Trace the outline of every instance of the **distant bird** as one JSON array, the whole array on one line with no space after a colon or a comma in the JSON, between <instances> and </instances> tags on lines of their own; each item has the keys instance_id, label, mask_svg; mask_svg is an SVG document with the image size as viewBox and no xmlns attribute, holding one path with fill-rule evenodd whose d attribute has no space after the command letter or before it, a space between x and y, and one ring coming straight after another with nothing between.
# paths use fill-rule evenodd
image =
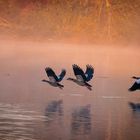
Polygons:
<instances>
[{"instance_id":1,"label":"distant bird","mask_svg":"<svg viewBox=\"0 0 140 140\"><path fill-rule=\"evenodd\" d=\"M66 74L66 70L64 69L63 68L60 74L61 75L56 76L55 72L51 69L53 68L47 67L45 69L47 75L49 79L49 81L44 79L44 80L41 81L46 82L55 87L59 87L61 90L64 86L59 83L61 80L62 82L62 80Z\"/></svg>"},{"instance_id":2,"label":"distant bird","mask_svg":"<svg viewBox=\"0 0 140 140\"><path fill-rule=\"evenodd\" d=\"M140 77L136 77L134 76L131 78L136 79L135 83L129 88L129 92L130 91L140 90Z\"/></svg>"},{"instance_id":3,"label":"distant bird","mask_svg":"<svg viewBox=\"0 0 140 140\"><path fill-rule=\"evenodd\" d=\"M86 86L89 90L93 90L91 88L92 86L86 82L90 81L93 77L94 71L94 70L92 66L90 65L86 65L86 70L84 74L83 70L77 65L76 64L72 65L74 73L76 77L76 79L70 78L66 79L69 80L70 80L76 83L81 86Z\"/></svg>"}]
</instances>

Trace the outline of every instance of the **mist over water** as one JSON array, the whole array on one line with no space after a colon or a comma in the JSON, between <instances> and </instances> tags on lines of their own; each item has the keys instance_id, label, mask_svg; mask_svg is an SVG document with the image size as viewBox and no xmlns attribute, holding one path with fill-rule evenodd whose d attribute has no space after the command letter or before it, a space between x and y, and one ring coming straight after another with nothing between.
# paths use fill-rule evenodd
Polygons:
<instances>
[{"instance_id":1,"label":"mist over water","mask_svg":"<svg viewBox=\"0 0 140 140\"><path fill-rule=\"evenodd\" d=\"M94 140L140 140L140 91L130 92L128 90L135 81L130 77L135 76L140 77L140 70L139 66L140 54L140 50L139 46L140 42L140 4L139 0L88 0L35 0L1 0L0 3L0 90L0 140ZM91 91L85 88L67 80L68 77L74 78L72 67L73 64L78 64L84 71L86 68L86 64L91 64L95 71L93 79L88 83L93 86ZM62 82L64 86L63 90L41 81L48 78L45 72L45 67L51 67L59 75L62 68L66 69L67 73Z\"/></svg>"},{"instance_id":2,"label":"mist over water","mask_svg":"<svg viewBox=\"0 0 140 140\"><path fill-rule=\"evenodd\" d=\"M139 108L134 109L130 104L136 104L140 103L140 96L139 91L129 92L128 89L135 81L130 77L135 76L139 76L140 72L138 65L140 56L138 47L133 46L128 47L124 47L85 45L64 44L58 43L47 43L11 40L0 40L1 47L0 58L0 136L2 140L13 139L17 140L21 139L26 140L43 140L47 139L58 140L62 139L63 140L69 139L70 140L91 140L93 139L98 140L102 139L109 140L139 140L140 135L139 132L140 128L139 124L140 118L139 120L140 113ZM89 82L93 87L91 92L84 87L81 87L67 80L68 77L74 77L72 69L72 64L77 64L85 70L85 64L91 64L95 70L94 78ZM62 83L65 86L63 90L53 87L41 80L47 78L44 68L47 66L51 66L58 75L63 67L67 70L67 74Z\"/></svg>"}]
</instances>

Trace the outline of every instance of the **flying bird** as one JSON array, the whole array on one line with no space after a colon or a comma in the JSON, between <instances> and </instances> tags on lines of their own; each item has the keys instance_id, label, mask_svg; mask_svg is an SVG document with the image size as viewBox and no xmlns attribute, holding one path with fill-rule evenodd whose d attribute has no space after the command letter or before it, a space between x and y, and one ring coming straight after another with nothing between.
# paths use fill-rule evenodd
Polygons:
<instances>
[{"instance_id":1,"label":"flying bird","mask_svg":"<svg viewBox=\"0 0 140 140\"><path fill-rule=\"evenodd\" d=\"M93 90L91 88L92 86L86 82L90 81L93 77L94 72L94 68L90 65L86 65L86 71L84 72L78 65L74 64L73 66L72 64L74 74L76 77L76 79L72 78L70 78L66 79L74 82L81 86L85 86L86 87L90 90Z\"/></svg>"},{"instance_id":2,"label":"flying bird","mask_svg":"<svg viewBox=\"0 0 140 140\"><path fill-rule=\"evenodd\" d=\"M136 79L136 80L133 85L129 88L129 92L130 91L140 90L140 77L136 77L134 76L131 78L135 79Z\"/></svg>"},{"instance_id":3,"label":"flying bird","mask_svg":"<svg viewBox=\"0 0 140 140\"><path fill-rule=\"evenodd\" d=\"M50 80L46 80L44 79L41 81L49 83L51 86L58 87L61 89L65 86L63 85L62 85L58 82L61 82L66 74L66 70L64 69L63 68L60 74L60 75L57 76L53 70L51 69L53 68L47 67L45 69L47 75L49 79Z\"/></svg>"}]
</instances>

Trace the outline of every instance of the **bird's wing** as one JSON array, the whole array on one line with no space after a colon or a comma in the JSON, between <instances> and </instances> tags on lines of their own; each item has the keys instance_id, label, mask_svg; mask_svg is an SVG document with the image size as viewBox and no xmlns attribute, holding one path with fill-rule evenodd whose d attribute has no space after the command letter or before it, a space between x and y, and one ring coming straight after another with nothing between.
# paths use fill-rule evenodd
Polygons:
<instances>
[{"instance_id":1,"label":"bird's wing","mask_svg":"<svg viewBox=\"0 0 140 140\"><path fill-rule=\"evenodd\" d=\"M86 70L85 75L86 77L86 81L90 81L92 79L94 72L94 68L90 65L86 65Z\"/></svg>"},{"instance_id":2,"label":"bird's wing","mask_svg":"<svg viewBox=\"0 0 140 140\"><path fill-rule=\"evenodd\" d=\"M59 80L58 79L54 71L49 67L45 68L45 70L47 74L47 75L49 78L51 82L55 82Z\"/></svg>"},{"instance_id":3,"label":"bird's wing","mask_svg":"<svg viewBox=\"0 0 140 140\"><path fill-rule=\"evenodd\" d=\"M140 85L140 79L138 79L137 78L136 83Z\"/></svg>"},{"instance_id":4,"label":"bird's wing","mask_svg":"<svg viewBox=\"0 0 140 140\"><path fill-rule=\"evenodd\" d=\"M84 82L86 79L86 77L83 71L78 65L74 64L73 66L73 70L76 77L78 81L80 81Z\"/></svg>"},{"instance_id":5,"label":"bird's wing","mask_svg":"<svg viewBox=\"0 0 140 140\"><path fill-rule=\"evenodd\" d=\"M66 70L64 69L63 68L61 72L59 76L58 74L58 82L59 82L63 79L66 74Z\"/></svg>"},{"instance_id":6,"label":"bird's wing","mask_svg":"<svg viewBox=\"0 0 140 140\"><path fill-rule=\"evenodd\" d=\"M138 89L140 89L140 83L139 85L136 81L129 89L129 91L134 91Z\"/></svg>"}]
</instances>

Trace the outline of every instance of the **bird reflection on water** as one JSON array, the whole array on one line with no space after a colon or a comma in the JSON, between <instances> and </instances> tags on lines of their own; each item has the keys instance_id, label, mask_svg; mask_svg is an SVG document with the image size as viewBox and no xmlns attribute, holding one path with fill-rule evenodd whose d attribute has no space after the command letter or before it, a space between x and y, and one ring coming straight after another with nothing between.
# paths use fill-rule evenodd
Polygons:
<instances>
[{"instance_id":1,"label":"bird reflection on water","mask_svg":"<svg viewBox=\"0 0 140 140\"><path fill-rule=\"evenodd\" d=\"M140 113L140 103L137 103L129 102L129 105L133 111L139 111Z\"/></svg>"},{"instance_id":2,"label":"bird reflection on water","mask_svg":"<svg viewBox=\"0 0 140 140\"><path fill-rule=\"evenodd\" d=\"M86 135L90 135L91 131L91 114L90 105L88 105L75 109L72 113L71 128L71 135L74 137L80 135L82 136Z\"/></svg>"},{"instance_id":3,"label":"bird reflection on water","mask_svg":"<svg viewBox=\"0 0 140 140\"><path fill-rule=\"evenodd\" d=\"M54 122L56 118L61 118L63 115L63 109L62 104L63 106L63 101L61 100L56 100L58 101L54 100L50 102L47 106L45 112L45 114L47 121L46 121L48 125Z\"/></svg>"}]
</instances>

